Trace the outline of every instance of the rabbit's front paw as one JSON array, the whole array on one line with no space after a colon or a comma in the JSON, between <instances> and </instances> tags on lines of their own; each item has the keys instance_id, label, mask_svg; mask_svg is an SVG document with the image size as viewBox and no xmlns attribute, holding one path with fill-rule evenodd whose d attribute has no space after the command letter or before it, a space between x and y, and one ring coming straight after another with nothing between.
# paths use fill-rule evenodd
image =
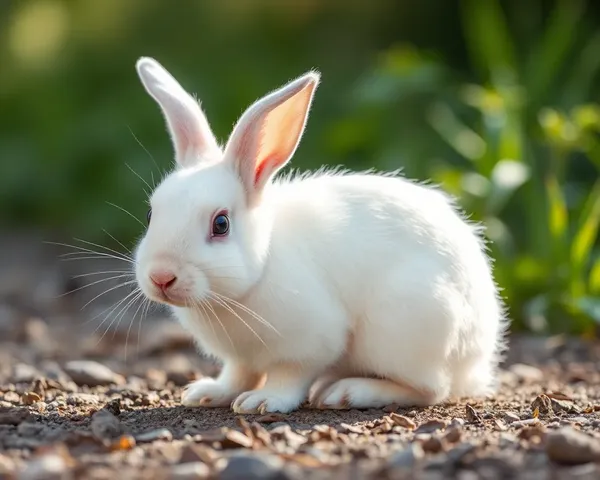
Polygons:
<instances>
[{"instance_id":1,"label":"rabbit's front paw","mask_svg":"<svg viewBox=\"0 0 600 480\"><path fill-rule=\"evenodd\" d=\"M190 384L183 390L181 403L185 406L190 407L202 406L205 407L225 407L229 406L238 393L232 391L227 385L212 378L203 378Z\"/></svg>"},{"instance_id":2,"label":"rabbit's front paw","mask_svg":"<svg viewBox=\"0 0 600 480\"><path fill-rule=\"evenodd\" d=\"M263 414L275 412L284 413L288 413L298 408L303 399L298 393L279 390L274 390L260 389L246 392L239 395L232 405L233 412L241 414L252 414L256 413Z\"/></svg>"}]
</instances>

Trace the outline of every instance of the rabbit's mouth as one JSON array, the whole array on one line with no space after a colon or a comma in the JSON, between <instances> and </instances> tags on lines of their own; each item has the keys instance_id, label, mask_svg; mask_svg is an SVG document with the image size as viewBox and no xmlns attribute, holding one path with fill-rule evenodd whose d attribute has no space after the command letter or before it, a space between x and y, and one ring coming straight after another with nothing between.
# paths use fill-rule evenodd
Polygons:
<instances>
[{"instance_id":1,"label":"rabbit's mouth","mask_svg":"<svg viewBox=\"0 0 600 480\"><path fill-rule=\"evenodd\" d=\"M187 297L183 296L174 295L173 292L165 293L161 291L156 295L160 302L173 306L180 307L184 307L188 306Z\"/></svg>"},{"instance_id":2,"label":"rabbit's mouth","mask_svg":"<svg viewBox=\"0 0 600 480\"><path fill-rule=\"evenodd\" d=\"M153 286L147 294L150 299L156 302L177 307L187 307L192 303L190 297L187 292L181 289L169 288L161 288L157 286Z\"/></svg>"}]
</instances>

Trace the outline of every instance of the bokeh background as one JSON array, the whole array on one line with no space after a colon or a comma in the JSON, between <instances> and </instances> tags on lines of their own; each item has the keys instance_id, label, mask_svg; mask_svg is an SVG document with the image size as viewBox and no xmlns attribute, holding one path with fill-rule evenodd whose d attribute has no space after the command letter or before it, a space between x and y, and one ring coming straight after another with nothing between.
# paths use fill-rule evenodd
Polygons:
<instances>
[{"instance_id":1,"label":"bokeh background","mask_svg":"<svg viewBox=\"0 0 600 480\"><path fill-rule=\"evenodd\" d=\"M399 1L361 0L202 0L1 0L0 5L0 143L1 293L31 305L32 288L56 290L58 257L41 248L42 241L59 239L85 248L73 236L125 253L144 230L138 221L146 215L146 183L152 185L173 165L171 145L159 110L140 85L133 66L138 56L153 56L163 63L187 89L198 95L218 138L225 140L237 118L253 100L311 68L320 69L322 77L307 131L292 164L302 169L341 164L353 169L404 169L406 176L438 182L458 198L474 220L486 222L497 279L505 295L515 331L594 335L600 316L600 262L597 237L600 214L600 104L600 3L589 0L403 0Z\"/></svg>"}]
</instances>

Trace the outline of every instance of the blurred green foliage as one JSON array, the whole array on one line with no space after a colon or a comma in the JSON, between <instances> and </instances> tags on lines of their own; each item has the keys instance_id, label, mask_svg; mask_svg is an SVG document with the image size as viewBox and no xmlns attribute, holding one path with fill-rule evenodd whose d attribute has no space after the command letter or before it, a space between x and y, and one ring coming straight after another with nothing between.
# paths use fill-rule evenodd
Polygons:
<instances>
[{"instance_id":1,"label":"blurred green foliage","mask_svg":"<svg viewBox=\"0 0 600 480\"><path fill-rule=\"evenodd\" d=\"M4 225L56 229L114 246L104 229L130 245L141 232L141 226L123 211L106 204L109 200L142 219L146 209L143 179L156 183L172 163L171 147L159 111L140 86L133 68L136 59L143 54L156 57L191 91L198 95L217 136L223 141L242 110L261 95L314 66L324 73L307 131L293 164L301 169L343 164L351 168L403 169L408 177L434 180L457 197L472 219L486 223L497 279L507 299L515 328L589 334L600 319L600 261L597 237L600 219L600 106L597 102L600 61L600 9L592 1L574 0L501 0L303 1L233 0L214 1L104 0L25 0L0 3L0 208Z\"/></svg>"}]
</instances>

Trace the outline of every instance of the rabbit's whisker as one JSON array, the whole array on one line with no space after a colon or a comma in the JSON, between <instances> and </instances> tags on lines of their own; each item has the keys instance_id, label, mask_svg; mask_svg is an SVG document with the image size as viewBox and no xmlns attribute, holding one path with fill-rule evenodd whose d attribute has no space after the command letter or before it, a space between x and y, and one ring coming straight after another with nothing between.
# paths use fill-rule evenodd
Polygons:
<instances>
[{"instance_id":1,"label":"rabbit's whisker","mask_svg":"<svg viewBox=\"0 0 600 480\"><path fill-rule=\"evenodd\" d=\"M200 313L198 308L202 308L202 315L206 320L209 324L213 333L213 336L217 337L216 336L216 332L214 328L214 326L210 318L207 313L206 307L204 305L202 301L199 302L193 301L194 306L196 311Z\"/></svg>"},{"instance_id":2,"label":"rabbit's whisker","mask_svg":"<svg viewBox=\"0 0 600 480\"><path fill-rule=\"evenodd\" d=\"M212 313L215 318L220 325L223 331L229 340L230 343L234 349L235 351L236 347L234 343L225 326L218 316L215 310L212 305L208 302L204 300L201 300L201 304Z\"/></svg>"},{"instance_id":3,"label":"rabbit's whisker","mask_svg":"<svg viewBox=\"0 0 600 480\"><path fill-rule=\"evenodd\" d=\"M80 274L72 276L71 278L74 279L90 276L92 276L104 274L116 274L114 273L123 274L127 274L133 276L134 274L133 272L125 270L111 270L107 271L93 272L88 273Z\"/></svg>"},{"instance_id":4,"label":"rabbit's whisker","mask_svg":"<svg viewBox=\"0 0 600 480\"><path fill-rule=\"evenodd\" d=\"M108 247L81 239L75 238L75 240L83 243L89 245L99 248L103 249L108 252L112 253L122 258L127 260L132 261L132 258L122 253Z\"/></svg>"},{"instance_id":5,"label":"rabbit's whisker","mask_svg":"<svg viewBox=\"0 0 600 480\"><path fill-rule=\"evenodd\" d=\"M136 176L147 186L150 191L154 190L152 188L144 178L140 175L127 163L125 163L126 167ZM149 197L150 195L149 191L148 191L144 189L145 194Z\"/></svg>"},{"instance_id":6,"label":"rabbit's whisker","mask_svg":"<svg viewBox=\"0 0 600 480\"><path fill-rule=\"evenodd\" d=\"M145 305L145 307L139 320L138 324L137 345L137 354L139 357L139 352L141 337L141 332L142 322L146 319L149 312L150 306L151 308L152 302L147 298L144 299Z\"/></svg>"},{"instance_id":7,"label":"rabbit's whisker","mask_svg":"<svg viewBox=\"0 0 600 480\"><path fill-rule=\"evenodd\" d=\"M104 291L93 298L85 304L82 308L82 310L86 308L87 306L100 297L110 292L122 287L137 283L136 280L129 280L131 281L124 282L119 284Z\"/></svg>"},{"instance_id":8,"label":"rabbit's whisker","mask_svg":"<svg viewBox=\"0 0 600 480\"><path fill-rule=\"evenodd\" d=\"M110 277L101 279L82 286L76 288L67 292L58 295L57 298L59 298L76 292L89 287L108 281L122 278L130 276L129 274L123 274L119 275L113 276Z\"/></svg>"},{"instance_id":9,"label":"rabbit's whisker","mask_svg":"<svg viewBox=\"0 0 600 480\"><path fill-rule=\"evenodd\" d=\"M132 296L139 292L139 289L133 289L130 293L120 300L111 305L90 319L85 322L85 324L89 323L95 320L99 317L106 313L105 317L98 326L94 332L95 333L99 327L101 327L108 318L115 310Z\"/></svg>"},{"instance_id":10,"label":"rabbit's whisker","mask_svg":"<svg viewBox=\"0 0 600 480\"><path fill-rule=\"evenodd\" d=\"M143 149L153 162L157 169L159 174L163 177L165 176L165 172L161 170L158 164L153 156L134 133L132 129L128 125L128 128L131 134L140 147ZM152 191L156 186L156 182L155 182L153 173L151 170L151 176L154 187L151 187L144 181Z\"/></svg>"},{"instance_id":11,"label":"rabbit's whisker","mask_svg":"<svg viewBox=\"0 0 600 480\"><path fill-rule=\"evenodd\" d=\"M141 297L142 293L141 291L134 291L135 294L132 299L129 300L114 317L111 321L98 341L98 345L100 343L106 334L111 328L114 322L118 320L117 324L117 328L122 318L130 307ZM116 332L116 328L113 334L113 339Z\"/></svg>"},{"instance_id":12,"label":"rabbit's whisker","mask_svg":"<svg viewBox=\"0 0 600 480\"><path fill-rule=\"evenodd\" d=\"M111 258L118 260L126 261L132 264L134 264L133 260L127 256L118 252L111 253L110 249L106 252L97 251L87 248L75 245L65 243L55 242L46 242L44 243L71 248L76 250L75 252L71 252L59 255L62 257L65 257L78 254L84 255L82 254L96 255Z\"/></svg>"},{"instance_id":13,"label":"rabbit's whisker","mask_svg":"<svg viewBox=\"0 0 600 480\"><path fill-rule=\"evenodd\" d=\"M280 332L269 322L253 310L248 307L225 295L214 292L209 292L217 296L223 301L225 301L230 304L239 308L247 313L266 327L274 331L277 335L281 336Z\"/></svg>"},{"instance_id":14,"label":"rabbit's whisker","mask_svg":"<svg viewBox=\"0 0 600 480\"><path fill-rule=\"evenodd\" d=\"M120 210L128 215L135 220L136 220L145 230L146 226L140 219L124 208L117 205L111 202L106 202L107 204L112 206Z\"/></svg>"},{"instance_id":15,"label":"rabbit's whisker","mask_svg":"<svg viewBox=\"0 0 600 480\"><path fill-rule=\"evenodd\" d=\"M128 252L129 256L133 255L133 252L128 248L120 241L111 234L105 229L103 229L101 230Z\"/></svg>"},{"instance_id":16,"label":"rabbit's whisker","mask_svg":"<svg viewBox=\"0 0 600 480\"><path fill-rule=\"evenodd\" d=\"M135 321L137 315L140 310L145 304L145 298L142 293L141 297L141 301L135 311L131 319L129 327L126 334L124 353L125 362L127 360L127 356L128 340L132 327ZM140 323L141 321L141 316L140 318Z\"/></svg>"},{"instance_id":17,"label":"rabbit's whisker","mask_svg":"<svg viewBox=\"0 0 600 480\"><path fill-rule=\"evenodd\" d=\"M209 296L219 305L224 308L232 314L242 322L256 337L269 351L269 348L260 335L244 320L223 300L213 293L209 292Z\"/></svg>"},{"instance_id":18,"label":"rabbit's whisker","mask_svg":"<svg viewBox=\"0 0 600 480\"><path fill-rule=\"evenodd\" d=\"M71 257L69 258L61 258L61 260L66 262L80 260L80 261L100 259L101 260L106 260L107 258L133 263L123 259L114 257L110 255L96 253L92 255L85 252L73 252L69 253L60 255L60 257ZM82 255L79 257L75 257L75 255Z\"/></svg>"}]
</instances>

